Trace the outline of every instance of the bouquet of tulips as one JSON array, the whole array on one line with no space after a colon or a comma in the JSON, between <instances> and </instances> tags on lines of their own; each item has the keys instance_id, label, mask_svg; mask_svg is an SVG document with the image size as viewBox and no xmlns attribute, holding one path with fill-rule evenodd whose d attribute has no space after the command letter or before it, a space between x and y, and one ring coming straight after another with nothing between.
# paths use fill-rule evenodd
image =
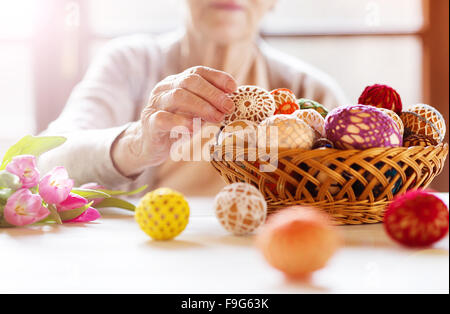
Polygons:
<instances>
[{"instance_id":1,"label":"bouquet of tulips","mask_svg":"<svg viewBox=\"0 0 450 314\"><path fill-rule=\"evenodd\" d=\"M74 182L64 167L57 167L48 173L42 176L36 166L36 159L42 154L61 145L67 140L63 137L40 137L26 136L7 151L0 166L0 227L6 227L25 226L37 223L84 223L94 221L100 218L98 208L113 207L134 211L135 205L116 197L121 196L137 194L145 190L146 186L131 192L108 190L104 187L94 183L85 184L79 188L74 188Z\"/></svg>"}]
</instances>

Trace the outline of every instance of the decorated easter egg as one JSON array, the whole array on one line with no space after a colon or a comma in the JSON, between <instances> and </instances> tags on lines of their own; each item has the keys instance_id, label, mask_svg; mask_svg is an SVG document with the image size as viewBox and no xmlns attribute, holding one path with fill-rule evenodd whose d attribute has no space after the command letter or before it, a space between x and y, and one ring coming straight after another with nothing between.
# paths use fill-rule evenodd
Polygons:
<instances>
[{"instance_id":1,"label":"decorated easter egg","mask_svg":"<svg viewBox=\"0 0 450 314\"><path fill-rule=\"evenodd\" d=\"M428 137L424 135L415 134L411 134L405 138L404 141L404 146L406 147L419 146L423 147L434 146L438 145L437 141L430 137Z\"/></svg>"},{"instance_id":2,"label":"decorated easter egg","mask_svg":"<svg viewBox=\"0 0 450 314\"><path fill-rule=\"evenodd\" d=\"M235 111L227 116L226 114L223 125L226 125L237 120L247 120L259 123L268 117L272 116L276 109L274 98L270 93L262 88L254 86L240 86L238 90L229 96L235 102Z\"/></svg>"},{"instance_id":3,"label":"decorated easter egg","mask_svg":"<svg viewBox=\"0 0 450 314\"><path fill-rule=\"evenodd\" d=\"M404 134L404 125L402 120L398 114L391 110L383 108L377 108L381 111L385 113L392 118L397 125L401 135L403 136Z\"/></svg>"},{"instance_id":4,"label":"decorated easter egg","mask_svg":"<svg viewBox=\"0 0 450 314\"><path fill-rule=\"evenodd\" d=\"M331 140L337 149L365 149L377 147L398 147L402 145L402 137L397 125L392 118L387 115L376 108L371 106L359 105L351 105L337 108L330 112L326 120L326 128L327 138Z\"/></svg>"},{"instance_id":5,"label":"decorated easter egg","mask_svg":"<svg viewBox=\"0 0 450 314\"><path fill-rule=\"evenodd\" d=\"M405 130L408 135L411 133L414 134L424 135L430 137L434 139L439 143L443 141L446 134L446 126L445 121L443 117L440 112L431 106L424 104L416 104L408 107L400 115L405 127Z\"/></svg>"},{"instance_id":6,"label":"decorated easter egg","mask_svg":"<svg viewBox=\"0 0 450 314\"><path fill-rule=\"evenodd\" d=\"M397 113L398 114L402 112L402 101L400 95L392 88L386 85L375 84L371 86L366 87L359 99L358 104L370 105L379 108L383 108L388 109Z\"/></svg>"},{"instance_id":7,"label":"decorated easter egg","mask_svg":"<svg viewBox=\"0 0 450 314\"><path fill-rule=\"evenodd\" d=\"M442 239L448 234L449 228L449 214L448 209L444 202L433 194L423 190L412 190L404 194L396 197L388 207L384 219L384 223L385 229L391 238L404 245L410 247L424 247L432 245Z\"/></svg>"},{"instance_id":8,"label":"decorated easter egg","mask_svg":"<svg viewBox=\"0 0 450 314\"><path fill-rule=\"evenodd\" d=\"M321 104L315 101L309 99L303 98L301 99L299 99L298 102L297 102L301 110L302 109L313 109L320 113L324 119L328 114L328 110Z\"/></svg>"},{"instance_id":9,"label":"decorated easter egg","mask_svg":"<svg viewBox=\"0 0 450 314\"><path fill-rule=\"evenodd\" d=\"M215 198L214 204L216 216L221 224L226 230L235 235L245 235L251 233L265 222L267 213L267 204L261 192L252 185L245 183L235 183L225 187Z\"/></svg>"},{"instance_id":10,"label":"decorated easter egg","mask_svg":"<svg viewBox=\"0 0 450 314\"><path fill-rule=\"evenodd\" d=\"M143 231L155 240L169 240L174 238L182 232L188 224L190 212L189 206L183 195L173 190L166 188L161 188L146 194L135 209L135 219Z\"/></svg>"},{"instance_id":11,"label":"decorated easter egg","mask_svg":"<svg viewBox=\"0 0 450 314\"><path fill-rule=\"evenodd\" d=\"M302 109L304 110L299 110L295 111L292 115L296 116L296 117L305 122L319 134L318 138L322 138L326 137L325 126L325 120L319 112L313 109Z\"/></svg>"},{"instance_id":12,"label":"decorated easter egg","mask_svg":"<svg viewBox=\"0 0 450 314\"><path fill-rule=\"evenodd\" d=\"M277 89L272 91L271 93L274 98L276 106L276 109L275 114L291 114L300 108L296 102L296 96L291 90L282 88L284 89Z\"/></svg>"},{"instance_id":13,"label":"decorated easter egg","mask_svg":"<svg viewBox=\"0 0 450 314\"><path fill-rule=\"evenodd\" d=\"M271 148L276 147L279 149L303 149L307 150L311 149L316 136L314 130L302 120L290 115L278 115L266 119L260 124L258 134L259 134L258 143L259 147L266 147Z\"/></svg>"},{"instance_id":14,"label":"decorated easter egg","mask_svg":"<svg viewBox=\"0 0 450 314\"><path fill-rule=\"evenodd\" d=\"M313 272L325 267L328 262L341 245L341 239L335 230L326 214L312 208L297 206L285 209L271 216L265 226L262 228L257 237L257 246L259 247L268 263L275 268L281 271L290 278L295 279L303 278Z\"/></svg>"},{"instance_id":15,"label":"decorated easter egg","mask_svg":"<svg viewBox=\"0 0 450 314\"><path fill-rule=\"evenodd\" d=\"M313 145L313 149L326 148L334 148L334 146L333 142L332 142L326 138L320 138L316 140Z\"/></svg>"},{"instance_id":16,"label":"decorated easter egg","mask_svg":"<svg viewBox=\"0 0 450 314\"><path fill-rule=\"evenodd\" d=\"M253 145L253 147L256 147L257 141L257 133L258 125L254 122L247 120L238 120L233 122L232 122L223 128L219 135L218 139L218 143L222 145L229 144L247 147ZM228 141L225 144L225 139Z\"/></svg>"}]
</instances>

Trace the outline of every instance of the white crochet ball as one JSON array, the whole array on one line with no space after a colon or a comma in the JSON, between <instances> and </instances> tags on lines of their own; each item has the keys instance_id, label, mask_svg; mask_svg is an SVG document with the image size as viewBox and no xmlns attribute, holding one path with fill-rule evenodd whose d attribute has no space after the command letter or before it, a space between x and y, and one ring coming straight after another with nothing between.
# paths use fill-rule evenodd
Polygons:
<instances>
[{"instance_id":1,"label":"white crochet ball","mask_svg":"<svg viewBox=\"0 0 450 314\"><path fill-rule=\"evenodd\" d=\"M325 120L321 114L317 111L313 109L302 109L295 111L292 115L304 121L305 122L318 133L319 137L324 138L326 138L325 124Z\"/></svg>"},{"instance_id":2,"label":"white crochet ball","mask_svg":"<svg viewBox=\"0 0 450 314\"><path fill-rule=\"evenodd\" d=\"M223 125L226 125L237 120L249 120L258 123L273 115L276 109L275 101L272 95L264 89L256 86L242 86L237 89L239 90L228 96L235 102L235 111L224 118Z\"/></svg>"},{"instance_id":3,"label":"white crochet ball","mask_svg":"<svg viewBox=\"0 0 450 314\"><path fill-rule=\"evenodd\" d=\"M261 192L252 185L245 183L235 183L225 187L215 198L214 204L216 215L220 223L226 230L235 235L245 235L251 233L264 223L267 215L267 204Z\"/></svg>"},{"instance_id":4,"label":"white crochet ball","mask_svg":"<svg viewBox=\"0 0 450 314\"><path fill-rule=\"evenodd\" d=\"M260 124L258 134L258 145L261 147L265 147L270 148L277 147L281 149L302 149L311 150L316 137L315 131L305 122L292 115L277 115L266 119Z\"/></svg>"}]
</instances>

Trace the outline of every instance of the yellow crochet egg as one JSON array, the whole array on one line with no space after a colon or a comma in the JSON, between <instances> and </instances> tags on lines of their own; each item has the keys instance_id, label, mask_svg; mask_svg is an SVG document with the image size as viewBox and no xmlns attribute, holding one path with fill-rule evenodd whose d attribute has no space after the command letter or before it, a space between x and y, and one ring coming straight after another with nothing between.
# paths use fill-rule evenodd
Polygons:
<instances>
[{"instance_id":1,"label":"yellow crochet egg","mask_svg":"<svg viewBox=\"0 0 450 314\"><path fill-rule=\"evenodd\" d=\"M166 188L160 188L145 195L141 200L135 211L135 218L141 229L152 238L156 240L169 240L174 238L180 234L187 226L189 219L190 211L189 206L183 195L173 190Z\"/></svg>"}]
</instances>

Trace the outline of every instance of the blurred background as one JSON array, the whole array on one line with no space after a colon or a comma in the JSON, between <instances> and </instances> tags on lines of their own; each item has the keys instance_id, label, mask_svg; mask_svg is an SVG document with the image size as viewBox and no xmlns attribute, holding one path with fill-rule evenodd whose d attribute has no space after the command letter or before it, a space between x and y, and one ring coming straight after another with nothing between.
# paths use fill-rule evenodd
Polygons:
<instances>
[{"instance_id":1,"label":"blurred background","mask_svg":"<svg viewBox=\"0 0 450 314\"><path fill-rule=\"evenodd\" d=\"M447 122L449 115L449 0L279 0L279 4L264 22L261 31L263 37L273 46L308 62L333 76L344 89L349 99L355 103L365 86L375 83L383 83L393 86L401 95L405 104L430 103L443 113ZM36 134L44 129L60 113L74 85L81 80L92 58L105 43L112 38L133 33L150 33L157 34L175 29L183 23L183 0L0 0L0 156L12 144L25 134ZM449 192L448 162L445 171L434 183L433 189Z\"/></svg>"}]
</instances>

